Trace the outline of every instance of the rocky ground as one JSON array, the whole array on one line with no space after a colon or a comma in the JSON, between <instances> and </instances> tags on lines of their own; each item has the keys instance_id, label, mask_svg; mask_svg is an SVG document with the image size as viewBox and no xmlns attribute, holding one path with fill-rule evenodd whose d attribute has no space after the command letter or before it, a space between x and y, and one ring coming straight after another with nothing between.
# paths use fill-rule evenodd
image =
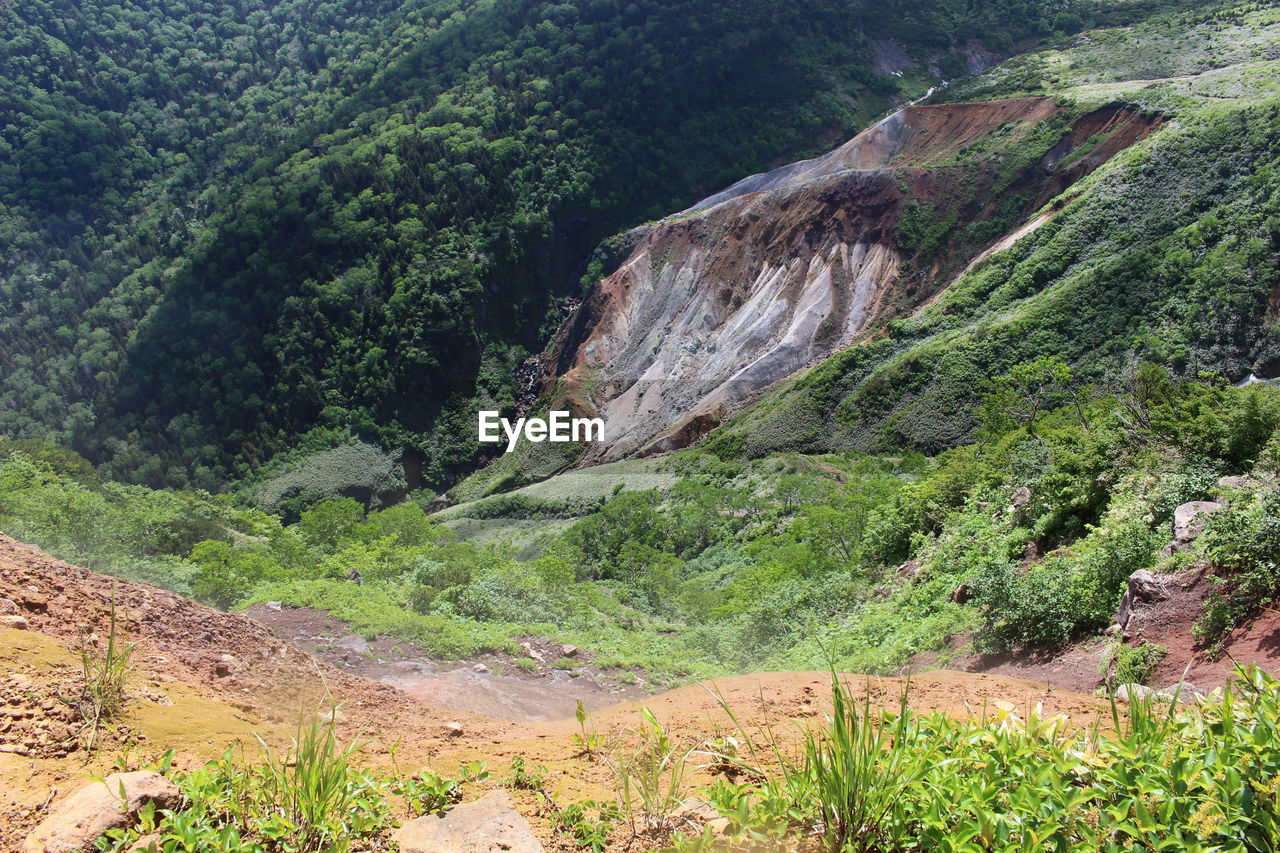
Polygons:
<instances>
[{"instance_id":1,"label":"rocky ground","mask_svg":"<svg viewBox=\"0 0 1280 853\"><path fill-rule=\"evenodd\" d=\"M511 652L484 654L464 661L433 659L408 642L386 638L366 639L324 611L284 606L275 602L252 606L244 614L270 628L280 638L345 672L394 686L412 698L438 708L475 712L499 719L545 721L573 718L579 700L590 711L644 694L644 676L594 666L592 652L553 642L546 637L520 637L513 640Z\"/></svg>"}]
</instances>

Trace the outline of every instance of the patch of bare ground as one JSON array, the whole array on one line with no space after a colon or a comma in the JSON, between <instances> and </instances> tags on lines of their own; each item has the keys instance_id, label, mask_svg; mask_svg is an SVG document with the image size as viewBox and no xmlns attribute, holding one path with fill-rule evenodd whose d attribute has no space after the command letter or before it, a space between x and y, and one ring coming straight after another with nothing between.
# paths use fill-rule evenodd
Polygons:
<instances>
[{"instance_id":1,"label":"patch of bare ground","mask_svg":"<svg viewBox=\"0 0 1280 853\"><path fill-rule=\"evenodd\" d=\"M90 755L79 749L64 754L38 749L0 751L0 850L14 850L52 802L121 762L136 765L174 748L178 766L193 767L240 743L249 759L256 757L255 734L273 743L286 742L299 715L315 713L327 692L340 705L339 736L364 740L363 759L372 768L389 769L393 750L400 770L412 772L425 766L446 774L471 761L485 762L492 774L489 786L510 780L514 757L544 775L550 800L562 806L585 799L608 800L616 796L615 776L607 755L585 755L573 736L580 732L576 720L505 720L440 705L441 696L414 698L396 688L335 667L287 643L248 617L217 612L156 588L80 570L0 535L0 597L15 601L30 630L0 629L0 668L21 676L21 684L5 687L5 719L21 720L21 731L54 731L68 723L56 697L75 690L81 627L102 638L113 597L127 637L140 643L124 724L108 746ZM587 724L604 739L603 752L634 750L640 741L641 707L648 707L671 735L677 749L707 747L712 738L736 732L739 723L753 735L771 730L787 744L830 710L829 674L818 672L776 672L721 679L597 709ZM1003 707L1025 714L1038 707L1046 714L1064 714L1084 726L1104 717L1106 706L1096 698L1034 682L997 675L937 671L904 679L843 676L853 694L882 707L896 707L905 689L913 709L965 716ZM547 801L526 790L514 790L515 800L549 850L572 849L553 830ZM705 755L693 754L689 783L697 787L714 779ZM11 721L0 745L25 745L32 735L8 735L18 723ZM483 785L469 785L466 799L481 796ZM625 845L628 830L619 827L616 841Z\"/></svg>"}]
</instances>

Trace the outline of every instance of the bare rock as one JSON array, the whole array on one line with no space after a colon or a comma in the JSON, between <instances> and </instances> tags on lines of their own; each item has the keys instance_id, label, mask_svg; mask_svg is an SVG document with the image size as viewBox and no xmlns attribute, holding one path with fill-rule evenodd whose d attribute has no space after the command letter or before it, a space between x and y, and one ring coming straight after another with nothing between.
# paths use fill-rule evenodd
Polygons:
<instances>
[{"instance_id":1,"label":"bare rock","mask_svg":"<svg viewBox=\"0 0 1280 853\"><path fill-rule=\"evenodd\" d=\"M232 655L223 653L213 667L216 675L221 678L229 677L235 673L239 667L239 661Z\"/></svg>"},{"instance_id":2,"label":"bare rock","mask_svg":"<svg viewBox=\"0 0 1280 853\"><path fill-rule=\"evenodd\" d=\"M0 628L8 628L18 630L29 630L29 623L22 615L0 615Z\"/></svg>"},{"instance_id":3,"label":"bare rock","mask_svg":"<svg viewBox=\"0 0 1280 853\"><path fill-rule=\"evenodd\" d=\"M334 643L334 647L360 655L368 654L371 649L369 642L362 636L355 634L348 634L340 638Z\"/></svg>"},{"instance_id":4,"label":"bare rock","mask_svg":"<svg viewBox=\"0 0 1280 853\"><path fill-rule=\"evenodd\" d=\"M23 848L24 853L80 853L94 849L95 840L109 830L128 826L143 806L153 802L158 810L178 806L181 796L179 790L170 780L155 772L142 770L129 773L117 773L83 787L55 805L46 819L30 833Z\"/></svg>"},{"instance_id":5,"label":"bare rock","mask_svg":"<svg viewBox=\"0 0 1280 853\"><path fill-rule=\"evenodd\" d=\"M272 612L280 612L283 608L283 603L280 601L271 601L264 604L265 609Z\"/></svg>"},{"instance_id":6,"label":"bare rock","mask_svg":"<svg viewBox=\"0 0 1280 853\"><path fill-rule=\"evenodd\" d=\"M578 656L579 650L576 646L569 644L565 644L560 647L561 655L567 658L572 658Z\"/></svg>"},{"instance_id":7,"label":"bare rock","mask_svg":"<svg viewBox=\"0 0 1280 853\"><path fill-rule=\"evenodd\" d=\"M460 737L466 732L463 726L460 722L454 721L449 721L444 724L444 730L446 735L450 737Z\"/></svg>"},{"instance_id":8,"label":"bare rock","mask_svg":"<svg viewBox=\"0 0 1280 853\"><path fill-rule=\"evenodd\" d=\"M1206 520L1204 516L1222 508L1223 504L1211 501L1193 501L1178 506L1174 511L1173 531L1175 542L1182 544L1192 541L1203 532Z\"/></svg>"},{"instance_id":9,"label":"bare rock","mask_svg":"<svg viewBox=\"0 0 1280 853\"><path fill-rule=\"evenodd\" d=\"M489 668L483 663L475 663L472 668L474 672L481 673L489 673Z\"/></svg>"},{"instance_id":10,"label":"bare rock","mask_svg":"<svg viewBox=\"0 0 1280 853\"><path fill-rule=\"evenodd\" d=\"M10 599L6 598L0 598L0 615L15 615L20 612L16 603Z\"/></svg>"},{"instance_id":11,"label":"bare rock","mask_svg":"<svg viewBox=\"0 0 1280 853\"><path fill-rule=\"evenodd\" d=\"M1120 629L1125 629L1136 612L1167 597L1164 577L1148 570L1137 570L1129 577L1126 591L1121 600L1115 623Z\"/></svg>"},{"instance_id":12,"label":"bare rock","mask_svg":"<svg viewBox=\"0 0 1280 853\"><path fill-rule=\"evenodd\" d=\"M1225 476L1218 479L1217 483L1218 489L1228 489L1233 490L1246 488L1250 482L1250 478L1246 475L1235 475L1233 476Z\"/></svg>"},{"instance_id":13,"label":"bare rock","mask_svg":"<svg viewBox=\"0 0 1280 853\"><path fill-rule=\"evenodd\" d=\"M392 837L402 853L544 853L544 848L534 835L527 821L517 810L509 795L504 791L491 791L476 801L455 806L446 813L421 817L404 824Z\"/></svg>"},{"instance_id":14,"label":"bare rock","mask_svg":"<svg viewBox=\"0 0 1280 853\"><path fill-rule=\"evenodd\" d=\"M1156 691L1151 688L1138 684L1131 683L1129 684L1123 684L1116 688L1115 697L1119 700L1128 702L1145 700L1157 696Z\"/></svg>"},{"instance_id":15,"label":"bare rock","mask_svg":"<svg viewBox=\"0 0 1280 853\"><path fill-rule=\"evenodd\" d=\"M1012 514L1030 502L1032 495L1031 489L1026 486L1020 486L1014 491L1007 513Z\"/></svg>"}]
</instances>

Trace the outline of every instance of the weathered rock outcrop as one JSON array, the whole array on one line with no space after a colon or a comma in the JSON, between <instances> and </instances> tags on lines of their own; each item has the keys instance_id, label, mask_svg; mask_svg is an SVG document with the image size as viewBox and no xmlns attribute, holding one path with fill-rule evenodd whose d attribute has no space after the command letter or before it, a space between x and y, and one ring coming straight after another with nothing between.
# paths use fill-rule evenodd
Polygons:
<instances>
[{"instance_id":1,"label":"weathered rock outcrop","mask_svg":"<svg viewBox=\"0 0 1280 853\"><path fill-rule=\"evenodd\" d=\"M105 780L92 783L80 789L55 805L48 817L31 832L24 845L24 853L78 853L94 849L95 840L109 830L127 826L147 803L154 803L157 810L177 806L181 796L177 786L158 773L146 770L108 775Z\"/></svg>"},{"instance_id":2,"label":"weathered rock outcrop","mask_svg":"<svg viewBox=\"0 0 1280 853\"><path fill-rule=\"evenodd\" d=\"M986 102L909 107L893 114L826 155L749 177L655 225L635 231L636 247L616 272L601 281L566 321L543 359L543 391L555 393L557 405L605 419L605 441L586 448L585 463L672 450L695 442L756 393L851 344L887 315L916 308L985 246L956 243L960 257L933 258L904 278L901 269L912 253L899 244L904 210L947 210L962 221L990 220L1003 202L996 180L1014 181L1029 213L1148 130L1153 124L1120 107L1095 111L1073 123L1062 121L1059 142L1045 144L1041 158L1014 177L997 178L996 161L973 153L999 128L999 145L1015 144L1058 115L1058 108L1050 98L1023 98Z\"/></svg>"},{"instance_id":3,"label":"weathered rock outcrop","mask_svg":"<svg viewBox=\"0 0 1280 853\"><path fill-rule=\"evenodd\" d=\"M394 838L403 853L521 853L543 853L544 848L533 834L529 824L517 810L509 795L503 791L492 791L475 801L459 805L442 814L425 816L408 822L395 833Z\"/></svg>"}]
</instances>

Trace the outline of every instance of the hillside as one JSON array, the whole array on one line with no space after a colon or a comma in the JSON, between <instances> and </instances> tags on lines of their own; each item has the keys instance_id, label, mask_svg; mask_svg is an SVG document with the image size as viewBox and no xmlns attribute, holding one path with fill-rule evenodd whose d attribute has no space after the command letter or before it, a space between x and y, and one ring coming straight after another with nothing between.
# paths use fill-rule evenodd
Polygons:
<instances>
[{"instance_id":1,"label":"hillside","mask_svg":"<svg viewBox=\"0 0 1280 853\"><path fill-rule=\"evenodd\" d=\"M754 0L728 8L702 2L554 3L344 0L323 3L208 0L180 5L32 0L0 8L5 123L0 158L5 253L0 275L0 429L14 438L49 437L67 443L118 478L158 485L222 488L284 452L330 448L349 433L407 455L409 479L438 488L474 468L482 449L462 426L479 406L515 406L515 370L556 324L556 299L575 292L597 244L615 232L684 205L738 176L818 151L941 78L980 68L1061 26L1144 15L1143 4L1057 3L987 0L965 9L929 0L902 3L896 19L859 0L800 5Z\"/></svg>"},{"instance_id":2,"label":"hillside","mask_svg":"<svg viewBox=\"0 0 1280 853\"><path fill-rule=\"evenodd\" d=\"M47 814L54 798L123 759L133 766L158 759L165 750L175 750L172 767L190 772L233 745L252 750L255 734L276 747L287 743L295 719L339 706L338 731L343 739L361 738L360 763L389 773L394 762L427 763L441 773L453 773L471 761L484 760L496 777L508 774L513 756L540 767L552 797L580 799L610 795L609 769L589 756L575 755L573 714L547 722L509 722L413 699L393 687L349 675L284 643L254 619L220 613L152 587L86 572L0 535L0 600L12 601L26 627L0 626L0 658L9 670L0 680L7 707L0 737L0 850L23 850L22 838ZM753 729L790 718L805 719L830 708L824 673L763 673L715 681L647 698L643 704L684 742L697 743L730 723L716 697L720 697ZM79 697L79 629L91 634L90 645L106 642L110 602L116 605L121 638L138 644L124 723L103 734L110 742L85 754L77 704L63 707L42 701L45 696ZM966 715L966 703L990 701L1088 719L1102 712L1098 700L1014 679L941 673L916 679L910 693L913 708ZM631 738L641 718L639 703L623 702L604 707L592 714L592 726L612 737ZM892 708L906 683L894 679L852 680L855 690L869 690L875 702ZM554 847L557 835L535 797L523 796L520 809L533 821L539 836ZM480 796L479 785L467 787L467 800ZM701 768L695 778L710 780Z\"/></svg>"},{"instance_id":3,"label":"hillside","mask_svg":"<svg viewBox=\"0 0 1280 853\"><path fill-rule=\"evenodd\" d=\"M1280 592L1280 1L1109 0L750 0L729 4L695 0L183 0L0 0L0 542L0 848L30 853L913 853L1274 852L1280 844ZM530 418L564 410L604 421L599 441L515 441L512 451L476 440L480 411Z\"/></svg>"}]
</instances>

